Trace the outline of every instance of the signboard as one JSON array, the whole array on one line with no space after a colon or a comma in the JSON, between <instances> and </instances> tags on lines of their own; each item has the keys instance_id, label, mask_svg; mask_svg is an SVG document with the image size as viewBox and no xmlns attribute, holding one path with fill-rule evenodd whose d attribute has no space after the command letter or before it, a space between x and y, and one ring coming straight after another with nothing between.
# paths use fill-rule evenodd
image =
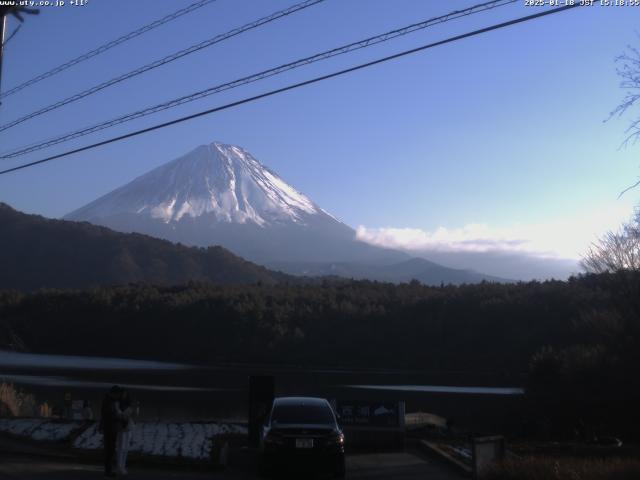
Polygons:
<instances>
[{"instance_id":1,"label":"signboard","mask_svg":"<svg viewBox=\"0 0 640 480\"><path fill-rule=\"evenodd\" d=\"M505 444L504 437L500 436L490 436L486 437L474 437L472 444L472 458L473 478L476 479L480 477L485 469L495 463L503 460L505 456Z\"/></svg>"},{"instance_id":2,"label":"signboard","mask_svg":"<svg viewBox=\"0 0 640 480\"><path fill-rule=\"evenodd\" d=\"M336 401L335 407L340 419L340 425L347 427L367 427L390 428L396 429L404 427L404 415L405 413L404 402L388 402L364 401L360 400L356 401L340 401Z\"/></svg>"}]
</instances>

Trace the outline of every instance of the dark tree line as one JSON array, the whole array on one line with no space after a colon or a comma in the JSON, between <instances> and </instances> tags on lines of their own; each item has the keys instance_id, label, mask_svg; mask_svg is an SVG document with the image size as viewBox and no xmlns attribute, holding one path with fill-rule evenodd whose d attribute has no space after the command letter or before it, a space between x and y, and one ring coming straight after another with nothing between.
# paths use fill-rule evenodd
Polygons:
<instances>
[{"instance_id":1,"label":"dark tree line","mask_svg":"<svg viewBox=\"0 0 640 480\"><path fill-rule=\"evenodd\" d=\"M636 412L640 399L640 275L629 271L572 278L568 281L428 287L415 282L397 285L365 281L327 281L314 285L291 284L238 286L195 283L179 286L134 285L77 291L48 290L27 294L11 291L0 292L0 332L14 331L33 352L117 356L201 363L228 362L263 362L302 365L402 368L439 372L464 372L468 381L503 383L505 378L518 379L527 386L530 412L535 424L568 436L582 429L581 435L608 430L625 431L640 418Z\"/></svg>"},{"instance_id":2,"label":"dark tree line","mask_svg":"<svg viewBox=\"0 0 640 480\"><path fill-rule=\"evenodd\" d=\"M485 284L462 286L427 287L416 282L398 285L364 281L326 281L317 285L272 285L224 286L194 282L178 287L135 285L79 291L45 290L31 294L5 292L0 295L0 316L32 350L40 352L130 356L207 363L217 361L263 361L300 364L366 365L451 370L488 370L505 368L525 373L532 354L545 344L560 345L570 342L574 331L571 323L578 320L582 302L596 302L580 283L545 282L515 285Z\"/></svg>"},{"instance_id":3,"label":"dark tree line","mask_svg":"<svg viewBox=\"0 0 640 480\"><path fill-rule=\"evenodd\" d=\"M547 433L568 435L589 440L601 435L625 435L629 438L638 438L637 426L640 422L640 413L637 407L640 402L640 272L620 270L616 273L584 277L581 282L591 284L594 294L611 300L584 309L573 323L574 339L570 344L543 347L532 357L528 379L528 396Z\"/></svg>"}]
</instances>

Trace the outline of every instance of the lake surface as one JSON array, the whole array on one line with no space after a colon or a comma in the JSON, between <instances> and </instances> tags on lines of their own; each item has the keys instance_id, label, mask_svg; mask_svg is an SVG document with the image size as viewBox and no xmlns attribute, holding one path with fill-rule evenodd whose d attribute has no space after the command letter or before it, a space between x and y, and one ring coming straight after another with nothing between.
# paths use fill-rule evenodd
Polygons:
<instances>
[{"instance_id":1,"label":"lake surface","mask_svg":"<svg viewBox=\"0 0 640 480\"><path fill-rule=\"evenodd\" d=\"M139 360L107 357L95 357L22 353L0 350L0 367L24 367L47 368L92 369L112 370L143 369L180 370L193 368L189 365L154 361Z\"/></svg>"},{"instance_id":2,"label":"lake surface","mask_svg":"<svg viewBox=\"0 0 640 480\"><path fill-rule=\"evenodd\" d=\"M470 394L475 395L479 394L494 395L524 395L525 392L523 388L505 387L476 387L454 386L415 385L345 385L345 387L350 388L369 390L378 390L402 392L422 392L458 394Z\"/></svg>"},{"instance_id":3,"label":"lake surface","mask_svg":"<svg viewBox=\"0 0 640 480\"><path fill-rule=\"evenodd\" d=\"M485 420L513 408L524 394L523 388L516 386L477 385L483 378L467 377L474 384L461 384L460 378L449 375L436 375L415 371L377 369L367 370L332 368L303 368L291 366L245 365L238 364L203 366L130 359L57 355L28 354L0 351L0 381L13 383L36 395L38 401L62 406L66 398L89 400L96 414L102 397L114 383L128 388L135 400L140 402L142 418L148 420L245 420L248 406L248 376L253 375L275 375L277 395L309 395L348 400L406 401L406 412L425 411L471 424L481 418Z\"/></svg>"}]
</instances>

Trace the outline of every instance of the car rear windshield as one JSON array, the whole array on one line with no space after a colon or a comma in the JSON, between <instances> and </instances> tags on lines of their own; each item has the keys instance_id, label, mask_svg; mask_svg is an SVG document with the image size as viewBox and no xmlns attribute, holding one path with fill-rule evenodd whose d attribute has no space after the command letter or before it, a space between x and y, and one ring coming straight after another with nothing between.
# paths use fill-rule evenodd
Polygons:
<instances>
[{"instance_id":1,"label":"car rear windshield","mask_svg":"<svg viewBox=\"0 0 640 480\"><path fill-rule=\"evenodd\" d=\"M272 423L285 424L323 424L332 425L336 422L329 406L311 405L275 405L271 419Z\"/></svg>"}]
</instances>

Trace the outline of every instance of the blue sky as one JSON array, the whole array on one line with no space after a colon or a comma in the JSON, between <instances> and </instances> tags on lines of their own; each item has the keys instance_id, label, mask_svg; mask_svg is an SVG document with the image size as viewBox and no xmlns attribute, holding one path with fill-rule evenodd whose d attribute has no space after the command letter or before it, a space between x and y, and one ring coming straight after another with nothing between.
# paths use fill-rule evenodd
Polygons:
<instances>
[{"instance_id":1,"label":"blue sky","mask_svg":"<svg viewBox=\"0 0 640 480\"><path fill-rule=\"evenodd\" d=\"M638 190L617 199L619 192L639 177L639 148L618 149L630 117L602 123L621 98L613 60L630 44L640 44L637 32L640 7L592 7L577 9L458 42L204 118L12 174L0 176L0 200L24 211L57 218L151 169L200 145L217 140L242 146L325 209L360 231L361 237L377 243L415 249L462 248L477 239L505 248L516 239L525 251L572 258L595 235L625 219L640 197ZM0 150L17 147L368 36L479 3L475 1L415 0L328 0L323 3L182 59L0 134ZM220 0L2 101L1 124L160 57L295 3L277 0ZM5 49L2 88L7 89L88 50L190 3L186 0L90 0L85 7L43 7L41 15L29 18ZM4 164L10 166L184 114L190 113L490 24L539 11L519 3L444 24L393 41L225 93ZM9 32L17 23L10 19Z\"/></svg>"}]
</instances>

